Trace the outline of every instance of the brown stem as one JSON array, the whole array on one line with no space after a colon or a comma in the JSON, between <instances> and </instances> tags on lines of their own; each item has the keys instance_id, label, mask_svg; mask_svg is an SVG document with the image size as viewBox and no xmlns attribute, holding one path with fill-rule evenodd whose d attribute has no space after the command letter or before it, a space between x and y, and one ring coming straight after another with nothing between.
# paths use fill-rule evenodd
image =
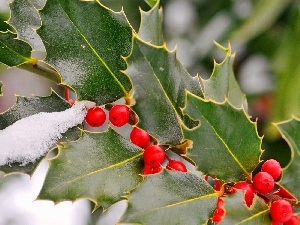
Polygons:
<instances>
[{"instance_id":1,"label":"brown stem","mask_svg":"<svg viewBox=\"0 0 300 225\"><path fill-rule=\"evenodd\" d=\"M57 84L61 83L61 76L55 71L44 66L39 63L33 63L29 62L18 66L18 68L26 70L35 74L43 77L47 79L56 83Z\"/></svg>"}]
</instances>

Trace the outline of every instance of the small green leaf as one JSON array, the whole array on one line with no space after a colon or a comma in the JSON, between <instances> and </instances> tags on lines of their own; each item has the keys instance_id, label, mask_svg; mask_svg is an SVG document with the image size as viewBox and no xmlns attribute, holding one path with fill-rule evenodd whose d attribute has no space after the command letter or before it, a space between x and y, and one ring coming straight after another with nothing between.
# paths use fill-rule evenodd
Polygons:
<instances>
[{"instance_id":1,"label":"small green leaf","mask_svg":"<svg viewBox=\"0 0 300 225\"><path fill-rule=\"evenodd\" d=\"M159 1L160 0L145 0L145 1L150 7L154 7Z\"/></svg>"},{"instance_id":2,"label":"small green leaf","mask_svg":"<svg viewBox=\"0 0 300 225\"><path fill-rule=\"evenodd\" d=\"M288 164L286 168L284 168L282 173L282 177L279 183L297 198L300 199L300 195L299 188L300 183L299 179L294 179L300 176L300 121L299 119L295 117L291 119L280 123L276 123L275 125L284 139L286 140L289 145L291 149L291 153L292 155L290 163Z\"/></svg>"},{"instance_id":3,"label":"small green leaf","mask_svg":"<svg viewBox=\"0 0 300 225\"><path fill-rule=\"evenodd\" d=\"M163 13L161 8L159 8L159 1L157 1L156 5L150 10L147 12L141 10L141 24L139 30L138 35L141 39L154 45L160 46L164 44L162 28Z\"/></svg>"},{"instance_id":4,"label":"small green leaf","mask_svg":"<svg viewBox=\"0 0 300 225\"><path fill-rule=\"evenodd\" d=\"M204 95L205 99L214 101L219 102L224 102L226 98L233 105L238 108L243 107L247 113L248 106L246 96L242 92L237 82L233 71L234 55L231 54L231 49L230 44L227 49L220 45L216 43L216 44L225 54L225 59L219 64L214 61L214 68L213 72L211 76L208 80L202 80L203 84L204 91Z\"/></svg>"},{"instance_id":5,"label":"small green leaf","mask_svg":"<svg viewBox=\"0 0 300 225\"><path fill-rule=\"evenodd\" d=\"M0 114L0 130L2 130L19 120L38 113L41 112L59 112L67 109L71 107L70 104L63 99L53 91L50 96L42 97L25 97L17 96L15 105L6 111ZM0 166L0 171L7 173L11 173L16 172L25 173L31 175L39 163L44 157L39 158L35 163L30 163L25 166L20 166L20 163L13 163L9 165ZM61 140L67 141L79 139L80 131L75 127L68 130L63 136Z\"/></svg>"},{"instance_id":6,"label":"small green leaf","mask_svg":"<svg viewBox=\"0 0 300 225\"><path fill-rule=\"evenodd\" d=\"M26 43L20 40L16 39L16 35L14 34L9 31L5 32L0 32L0 62L1 62L10 67L17 66L27 62L31 62L33 60L31 57L31 46Z\"/></svg>"},{"instance_id":7,"label":"small green leaf","mask_svg":"<svg viewBox=\"0 0 300 225\"><path fill-rule=\"evenodd\" d=\"M18 39L23 40L31 45L34 50L40 51L44 51L45 49L42 41L35 30L41 26L41 20L35 5L42 7L42 1L45 2L45 0L36 0L40 2L35 2L32 0L15 0L9 5L11 12L11 16L8 23L14 27L17 32Z\"/></svg>"},{"instance_id":8,"label":"small green leaf","mask_svg":"<svg viewBox=\"0 0 300 225\"><path fill-rule=\"evenodd\" d=\"M45 6L40 12L42 20L42 25L38 32L44 43L47 53L46 62L55 67L62 77L62 83L72 87L76 91L77 99L94 101L98 105L100 105L114 101L122 97L127 97L131 87L130 80L121 71L126 69L126 62L120 57L129 55L132 44L132 30L123 12L116 13L106 8L97 1L52 0L48 0Z\"/></svg>"},{"instance_id":9,"label":"small green leaf","mask_svg":"<svg viewBox=\"0 0 300 225\"><path fill-rule=\"evenodd\" d=\"M127 59L128 67L125 72L131 79L134 87L133 96L137 103L131 108L138 114L139 118L138 126L145 130L154 136L160 144L165 144L176 145L181 143L183 138L180 126L180 120L185 120L180 108L184 106L185 96L185 90L189 90L194 93L201 96L202 94L198 78L191 77L176 58L176 52L169 52L163 47L159 47L150 45L135 37L133 41L133 49L130 56Z\"/></svg>"},{"instance_id":10,"label":"small green leaf","mask_svg":"<svg viewBox=\"0 0 300 225\"><path fill-rule=\"evenodd\" d=\"M238 191L234 194L223 198L225 202L224 207L226 211L225 217L221 221L220 225L252 225L256 224L263 225L271 225L271 220L269 214L269 208L267 204L261 199L256 195L250 208L245 205L244 200L243 191Z\"/></svg>"},{"instance_id":11,"label":"small green leaf","mask_svg":"<svg viewBox=\"0 0 300 225\"><path fill-rule=\"evenodd\" d=\"M257 135L256 123L253 123L242 109L237 109L227 102L221 103L217 103L205 100L188 92L187 91L186 101L186 105L182 112L200 121L200 126L191 130L183 127L184 138L194 141L192 149L188 152L187 156L194 160L199 170L213 177L216 177L227 182L233 182L247 179L251 180L251 172L257 167L261 153L261 138Z\"/></svg>"},{"instance_id":12,"label":"small green leaf","mask_svg":"<svg viewBox=\"0 0 300 225\"><path fill-rule=\"evenodd\" d=\"M142 177L139 175L142 171L142 150L125 139L110 128L105 132L101 133L94 133L84 132L81 138L74 142L66 143L63 147L59 147L59 155L50 161L50 167L38 199L46 199L54 201L56 203L66 200L70 200L74 201L79 198L87 198L95 203L95 209L101 206L106 208L120 200L125 193L133 189L142 181Z\"/></svg>"},{"instance_id":13,"label":"small green leaf","mask_svg":"<svg viewBox=\"0 0 300 225\"><path fill-rule=\"evenodd\" d=\"M209 219L216 207L217 195L209 184L198 176L192 173L184 173L173 171L164 170L158 174L146 176L144 182L131 193L128 198L128 207L120 222L122 224L132 224L155 225L159 224L168 225L195 225L202 224Z\"/></svg>"}]
</instances>

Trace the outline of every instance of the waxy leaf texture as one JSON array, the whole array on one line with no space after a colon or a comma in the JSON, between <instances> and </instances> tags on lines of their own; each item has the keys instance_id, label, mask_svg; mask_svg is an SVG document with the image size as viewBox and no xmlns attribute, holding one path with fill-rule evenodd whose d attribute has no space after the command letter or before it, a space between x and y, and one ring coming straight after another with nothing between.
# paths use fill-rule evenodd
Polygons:
<instances>
[{"instance_id":1,"label":"waxy leaf texture","mask_svg":"<svg viewBox=\"0 0 300 225\"><path fill-rule=\"evenodd\" d=\"M231 54L231 49L230 44L227 49L223 47L216 43L219 48L225 53L225 59L219 64L214 61L214 69L212 74L210 78L206 80L202 79L203 86L204 92L204 98L208 100L212 100L216 102L222 103L226 99L234 106L238 108L243 107L247 113L248 107L247 100L244 93L243 94L235 78L233 70L233 65L235 56Z\"/></svg>"},{"instance_id":2,"label":"waxy leaf texture","mask_svg":"<svg viewBox=\"0 0 300 225\"><path fill-rule=\"evenodd\" d=\"M141 183L143 179L140 175L142 172L142 149L134 145L110 128L106 132L100 133L92 133L83 131L82 137L77 141L65 143L63 146L59 146L59 152L57 156L49 161L50 167L38 199L46 199L51 200L57 203L66 200L74 201L80 198L85 198L90 200L95 203L95 209L101 206L106 208L120 200L128 192Z\"/></svg>"},{"instance_id":3,"label":"waxy leaf texture","mask_svg":"<svg viewBox=\"0 0 300 225\"><path fill-rule=\"evenodd\" d=\"M194 119L200 121L200 126L191 130L183 127L184 138L193 141L193 147L189 151L187 155L195 162L198 170L215 178L216 177L227 182L233 182L247 179L251 180L251 174L254 169L258 165L261 153L261 138L257 135L256 124L251 121L242 109L237 109L227 102L219 103L205 100L188 92L186 98L186 105L183 111Z\"/></svg>"},{"instance_id":4,"label":"waxy leaf texture","mask_svg":"<svg viewBox=\"0 0 300 225\"><path fill-rule=\"evenodd\" d=\"M275 125L281 134L284 139L286 140L289 145L291 149L291 153L292 155L290 163L283 170L281 179L279 183L281 185L286 189L298 199L300 199L300 195L299 188L300 183L299 179L294 179L299 177L300 175L300 120L297 118L293 117L292 119L278 123L275 124Z\"/></svg>"},{"instance_id":5,"label":"waxy leaf texture","mask_svg":"<svg viewBox=\"0 0 300 225\"><path fill-rule=\"evenodd\" d=\"M31 62L32 61L31 56L31 49L30 45L18 39L16 39L17 35L12 33L9 31L5 32L0 32L0 62L10 67L12 67L20 65L27 62Z\"/></svg>"},{"instance_id":6,"label":"waxy leaf texture","mask_svg":"<svg viewBox=\"0 0 300 225\"><path fill-rule=\"evenodd\" d=\"M158 174L146 176L144 182L131 193L128 198L128 206L119 224L132 224L155 225L159 224L170 225L176 224L179 225L195 225L202 224L208 220L212 214L216 206L217 200L217 195L209 184L204 180L198 176L190 172L186 173L164 170Z\"/></svg>"},{"instance_id":7,"label":"waxy leaf texture","mask_svg":"<svg viewBox=\"0 0 300 225\"><path fill-rule=\"evenodd\" d=\"M15 104L11 108L4 112L0 114L0 130L2 130L19 120L38 113L41 112L58 112L62 111L71 107L71 105L53 91L49 96L41 97L35 96L37 97L27 97L17 96ZM31 163L25 166L19 166L19 163L13 163L9 165L1 166L0 170L6 173L18 172L25 173L31 175L40 162L44 157L42 157L34 163ZM76 127L68 130L64 135L61 140L68 141L74 140L78 139L80 135L80 131Z\"/></svg>"},{"instance_id":8,"label":"waxy leaf texture","mask_svg":"<svg viewBox=\"0 0 300 225\"><path fill-rule=\"evenodd\" d=\"M220 225L252 225L256 224L263 225L271 225L271 220L269 214L269 208L267 204L261 199L257 196L254 197L253 203L249 209L244 202L244 195L243 191L238 191L234 194L223 198L225 202L224 207L226 211L225 217L221 221Z\"/></svg>"},{"instance_id":9,"label":"waxy leaf texture","mask_svg":"<svg viewBox=\"0 0 300 225\"><path fill-rule=\"evenodd\" d=\"M11 15L8 23L15 28L16 32L17 30L18 39L22 40L26 42L32 46L33 50L40 51L44 51L45 49L43 43L41 39L36 32L36 29L41 26L41 20L38 11L44 5L46 1L44 0L14 0L9 6L11 11Z\"/></svg>"},{"instance_id":10,"label":"waxy leaf texture","mask_svg":"<svg viewBox=\"0 0 300 225\"><path fill-rule=\"evenodd\" d=\"M152 45L161 46L164 44L163 35L162 24L163 26L163 14L162 10L159 5L159 1L157 1L156 5L150 10L148 12L144 11L141 10L141 22L139 30L138 35L141 39L152 44Z\"/></svg>"},{"instance_id":11,"label":"waxy leaf texture","mask_svg":"<svg viewBox=\"0 0 300 225\"><path fill-rule=\"evenodd\" d=\"M52 0L48 0L44 8L39 12L42 19L42 27L37 31L44 43L47 53L45 61L54 67L62 77L62 83L67 85L74 89L77 95L78 100L88 100L93 101L100 105L112 102L122 97L127 97L132 85L127 77L119 70L125 70L126 64L121 56L127 56L130 52L132 41L132 30L123 12L116 13L106 8L97 1Z\"/></svg>"},{"instance_id":12,"label":"waxy leaf texture","mask_svg":"<svg viewBox=\"0 0 300 225\"><path fill-rule=\"evenodd\" d=\"M176 145L181 144L183 137L180 125L185 120L180 108L184 106L185 96L185 90L188 90L200 96L202 95L200 84L198 78L190 76L177 59L175 52L168 52L164 46L160 47L148 44L144 42L137 37L134 37L132 51L130 55L127 59L128 67L125 72L131 79L133 86L133 97L136 103L132 108L138 114L139 118L138 126L146 130L157 139L160 144L165 144Z\"/></svg>"}]
</instances>

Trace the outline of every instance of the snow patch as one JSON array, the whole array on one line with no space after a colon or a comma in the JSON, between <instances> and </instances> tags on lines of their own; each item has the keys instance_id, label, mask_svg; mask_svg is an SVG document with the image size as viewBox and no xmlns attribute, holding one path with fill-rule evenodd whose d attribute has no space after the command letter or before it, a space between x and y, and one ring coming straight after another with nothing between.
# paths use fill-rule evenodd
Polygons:
<instances>
[{"instance_id":1,"label":"snow patch","mask_svg":"<svg viewBox=\"0 0 300 225\"><path fill-rule=\"evenodd\" d=\"M86 115L87 109L94 107L95 103L88 101L82 101L77 103L67 110L60 112L51 112L53 113L41 112L22 119L0 131L0 166L3 165L15 162L20 162L22 166L27 164L30 162L35 162L35 160L42 156L51 148L52 148L67 130L82 123Z\"/></svg>"}]
</instances>

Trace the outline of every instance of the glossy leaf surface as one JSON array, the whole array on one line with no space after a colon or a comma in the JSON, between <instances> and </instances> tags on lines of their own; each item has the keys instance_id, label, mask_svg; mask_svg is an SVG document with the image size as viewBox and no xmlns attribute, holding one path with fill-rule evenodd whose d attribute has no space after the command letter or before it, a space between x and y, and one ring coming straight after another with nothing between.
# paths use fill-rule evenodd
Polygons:
<instances>
[{"instance_id":1,"label":"glossy leaf surface","mask_svg":"<svg viewBox=\"0 0 300 225\"><path fill-rule=\"evenodd\" d=\"M83 132L82 137L78 140L74 142L65 143L64 146L59 146L59 152L58 156L50 161L50 167L38 199L48 199L57 203L66 200L70 200L74 201L79 198L87 198L95 203L95 208L102 206L106 208L120 200L125 193L136 187L143 180L140 175L142 167L142 150L125 139L110 128L106 132L100 133L95 133Z\"/></svg>"},{"instance_id":2,"label":"glossy leaf surface","mask_svg":"<svg viewBox=\"0 0 300 225\"><path fill-rule=\"evenodd\" d=\"M239 224L244 225L251 225L255 224L266 225L271 225L271 220L269 214L269 208L267 204L261 199L257 196L254 197L253 203L250 208L245 205L243 199L243 194L244 195L242 191L238 191L233 195L223 198L225 202L224 207L226 211L225 216L219 225L235 225Z\"/></svg>"},{"instance_id":3,"label":"glossy leaf surface","mask_svg":"<svg viewBox=\"0 0 300 225\"><path fill-rule=\"evenodd\" d=\"M40 12L42 20L42 25L38 32L44 42L47 53L45 61L53 66L61 74L63 83L69 85L76 91L77 99L94 101L98 105L100 105L114 101L122 97L127 96L131 86L129 79L120 70L126 69L126 62L120 57L129 55L132 42L132 29L128 23L123 12L116 13L104 7L97 1L52 0L48 0L45 6Z\"/></svg>"},{"instance_id":4,"label":"glossy leaf surface","mask_svg":"<svg viewBox=\"0 0 300 225\"><path fill-rule=\"evenodd\" d=\"M10 67L17 66L27 62L31 62L31 46L26 43L20 40L16 39L16 35L14 34L9 31L5 32L0 32L0 62L1 62Z\"/></svg>"},{"instance_id":5,"label":"glossy leaf surface","mask_svg":"<svg viewBox=\"0 0 300 225\"><path fill-rule=\"evenodd\" d=\"M280 179L280 184L297 198L300 199L299 187L300 183L299 179L295 179L295 177L299 177L300 175L300 120L297 118L293 118L289 120L279 123L276 124L276 126L282 136L287 142L289 145L291 149L291 153L292 155L291 160L287 167L283 169L282 176L281 181Z\"/></svg>"},{"instance_id":6,"label":"glossy leaf surface","mask_svg":"<svg viewBox=\"0 0 300 225\"><path fill-rule=\"evenodd\" d=\"M179 225L191 225L202 224L208 220L215 208L217 197L215 192L209 184L198 176L191 173L184 173L173 171L164 170L158 174L146 176L144 182L139 186L129 195L128 202L128 207L121 219L121 224L132 224L155 225L159 224L170 225L176 224Z\"/></svg>"},{"instance_id":7,"label":"glossy leaf surface","mask_svg":"<svg viewBox=\"0 0 300 225\"><path fill-rule=\"evenodd\" d=\"M205 100L188 92L187 93L187 102L183 112L200 121L200 126L193 129L188 129L183 126L184 137L193 141L193 148L188 152L187 156L194 160L198 169L204 173L228 182L243 180L247 178L251 180L251 173L258 164L261 153L261 139L258 135L256 129L256 124L250 121L248 117L243 110L235 108L227 102L221 103L217 103Z\"/></svg>"},{"instance_id":8,"label":"glossy leaf surface","mask_svg":"<svg viewBox=\"0 0 300 225\"><path fill-rule=\"evenodd\" d=\"M139 118L138 126L150 133L157 139L160 144L168 144L175 145L181 143L183 137L180 126L180 121L185 119L181 112L180 108L184 106L185 97L184 97L186 89L198 95L202 95L198 78L191 77L176 58L176 52L169 52L163 47L159 47L147 44L136 37L133 42L133 49L131 55L127 58L128 66L126 73L131 79L134 87L133 97L137 103L131 108L138 114Z\"/></svg>"},{"instance_id":9,"label":"glossy leaf surface","mask_svg":"<svg viewBox=\"0 0 300 225\"><path fill-rule=\"evenodd\" d=\"M163 23L163 13L161 8L159 8L159 1L157 1L156 5L150 10L147 12L141 10L141 22L139 30L138 35L141 39L154 45L161 46L164 44L162 27Z\"/></svg>"},{"instance_id":10,"label":"glossy leaf surface","mask_svg":"<svg viewBox=\"0 0 300 225\"><path fill-rule=\"evenodd\" d=\"M238 108L242 108L242 105L246 112L248 108L247 100L245 96L242 92L235 78L233 70L233 65L235 56L231 54L231 49L230 44L227 49L223 47L218 44L216 45L223 51L225 55L225 59L219 64L214 61L214 69L212 74L210 78L206 80L202 80L203 84L204 94L205 99L214 101L219 102L224 102L226 98L233 105Z\"/></svg>"},{"instance_id":11,"label":"glossy leaf surface","mask_svg":"<svg viewBox=\"0 0 300 225\"><path fill-rule=\"evenodd\" d=\"M42 51L44 50L44 46L42 41L35 30L41 26L41 20L37 9L40 9L44 4L46 0L14 0L9 6L11 10L11 16L8 23L14 27L17 32L18 38L28 43L32 46L33 50Z\"/></svg>"}]
</instances>

